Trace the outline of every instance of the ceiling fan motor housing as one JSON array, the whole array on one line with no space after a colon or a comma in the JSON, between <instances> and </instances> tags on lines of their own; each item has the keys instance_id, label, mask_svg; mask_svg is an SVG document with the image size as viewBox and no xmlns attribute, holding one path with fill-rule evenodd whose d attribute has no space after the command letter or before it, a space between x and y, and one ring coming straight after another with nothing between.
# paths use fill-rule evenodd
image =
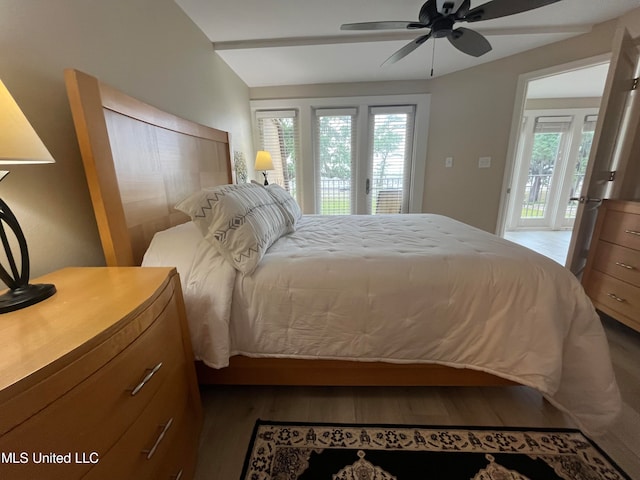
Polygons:
<instances>
[{"instance_id":1,"label":"ceiling fan motor housing","mask_svg":"<svg viewBox=\"0 0 640 480\"><path fill-rule=\"evenodd\" d=\"M419 20L422 25L431 28L432 37L441 38L448 36L451 32L456 21L461 14L465 14L468 10L469 0L428 0L421 8L419 15Z\"/></svg>"},{"instance_id":2,"label":"ceiling fan motor housing","mask_svg":"<svg viewBox=\"0 0 640 480\"><path fill-rule=\"evenodd\" d=\"M446 37L453 31L454 20L448 17L442 17L434 20L431 28L432 30L432 36L436 38L441 38Z\"/></svg>"},{"instance_id":3,"label":"ceiling fan motor housing","mask_svg":"<svg viewBox=\"0 0 640 480\"><path fill-rule=\"evenodd\" d=\"M436 7L438 12L443 15L451 15L457 12L460 7L464 2L464 0L436 0Z\"/></svg>"}]
</instances>

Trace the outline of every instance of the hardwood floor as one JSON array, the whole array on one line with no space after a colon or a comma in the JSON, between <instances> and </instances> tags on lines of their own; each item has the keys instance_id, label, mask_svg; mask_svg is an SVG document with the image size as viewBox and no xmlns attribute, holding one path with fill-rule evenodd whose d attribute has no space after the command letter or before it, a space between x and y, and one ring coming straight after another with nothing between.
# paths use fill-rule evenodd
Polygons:
<instances>
[{"instance_id":1,"label":"hardwood floor","mask_svg":"<svg viewBox=\"0 0 640 480\"><path fill-rule=\"evenodd\" d=\"M533 250L554 260L562 265L565 265L572 232L569 230L557 230L553 231L549 230L521 230L519 231L508 231L504 233L504 238Z\"/></svg>"},{"instance_id":2,"label":"hardwood floor","mask_svg":"<svg viewBox=\"0 0 640 480\"><path fill-rule=\"evenodd\" d=\"M539 427L575 427L570 419L547 402L534 390L527 387L447 388L427 387L423 388L285 387L210 387L201 389L205 415L196 476L196 480L224 480L239 479L245 454L256 419L285 421L379 423L434 425L473 425ZM617 378L624 400L623 414L607 434L595 439L599 446L635 480L640 480L640 334L610 319L604 319Z\"/></svg>"}]
</instances>

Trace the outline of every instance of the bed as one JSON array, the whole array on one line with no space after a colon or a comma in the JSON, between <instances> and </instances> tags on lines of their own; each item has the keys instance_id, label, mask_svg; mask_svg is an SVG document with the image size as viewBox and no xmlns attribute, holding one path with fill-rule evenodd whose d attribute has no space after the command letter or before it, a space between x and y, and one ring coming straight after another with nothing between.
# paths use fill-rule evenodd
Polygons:
<instances>
[{"instance_id":1,"label":"bed","mask_svg":"<svg viewBox=\"0 0 640 480\"><path fill-rule=\"evenodd\" d=\"M180 272L200 383L291 385L380 385L496 386L525 385L538 389L549 401L573 417L579 425L589 432L602 431L616 417L621 405L604 332L597 315L577 280L566 269L535 253L490 234L445 217L425 214L336 217L305 215L266 250L260 262L250 274L242 274L220 259L193 217L175 207L189 196L227 188L234 183L228 133L180 119L128 96L82 72L67 69L64 77L107 266L172 265ZM443 322L419 321L422 317Z\"/></svg>"}]
</instances>

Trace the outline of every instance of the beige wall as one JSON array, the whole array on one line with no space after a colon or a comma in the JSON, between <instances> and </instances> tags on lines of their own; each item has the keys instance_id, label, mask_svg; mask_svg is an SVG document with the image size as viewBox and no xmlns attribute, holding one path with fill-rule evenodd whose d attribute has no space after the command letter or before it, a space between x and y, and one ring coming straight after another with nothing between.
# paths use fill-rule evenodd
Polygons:
<instances>
[{"instance_id":1,"label":"beige wall","mask_svg":"<svg viewBox=\"0 0 640 480\"><path fill-rule=\"evenodd\" d=\"M431 93L429 132L420 132L428 137L427 163L423 211L444 214L491 232L496 230L516 92L520 75L607 53L610 49L617 22L611 21L595 27L590 33L459 72L421 82L351 84L256 88L250 89L251 99L310 97L366 94ZM634 36L639 34L640 8L622 19L630 26ZM477 169L478 158L482 156L490 156L492 160L491 169ZM454 157L454 168L445 168L445 157Z\"/></svg>"},{"instance_id":2,"label":"beige wall","mask_svg":"<svg viewBox=\"0 0 640 480\"><path fill-rule=\"evenodd\" d=\"M11 173L0 185L0 194L17 216L25 232L30 250L33 274L37 275L69 265L103 265L104 261L87 189L63 80L63 69L68 67L82 70L130 94L177 115L231 132L233 148L252 156L252 144L249 117L248 88L213 51L209 41L172 0L0 0L0 75L56 160L56 164L12 167Z\"/></svg>"}]
</instances>

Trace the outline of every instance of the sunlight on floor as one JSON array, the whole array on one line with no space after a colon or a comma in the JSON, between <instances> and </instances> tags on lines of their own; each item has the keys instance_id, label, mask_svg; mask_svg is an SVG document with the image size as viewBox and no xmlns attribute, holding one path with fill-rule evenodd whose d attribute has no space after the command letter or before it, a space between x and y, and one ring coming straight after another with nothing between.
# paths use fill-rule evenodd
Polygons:
<instances>
[{"instance_id":1,"label":"sunlight on floor","mask_svg":"<svg viewBox=\"0 0 640 480\"><path fill-rule=\"evenodd\" d=\"M566 263L566 258L572 233L570 230L542 231L534 231L524 230L520 231L506 231L503 238L522 245L548 257L563 265Z\"/></svg>"}]
</instances>

